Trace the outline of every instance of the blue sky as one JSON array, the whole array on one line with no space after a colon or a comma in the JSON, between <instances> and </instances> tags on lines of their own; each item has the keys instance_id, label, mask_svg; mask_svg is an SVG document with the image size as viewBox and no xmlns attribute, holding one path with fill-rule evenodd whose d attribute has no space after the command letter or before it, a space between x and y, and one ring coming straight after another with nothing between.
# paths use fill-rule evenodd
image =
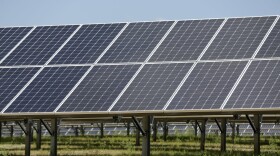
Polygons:
<instances>
[{"instance_id":1,"label":"blue sky","mask_svg":"<svg viewBox=\"0 0 280 156\"><path fill-rule=\"evenodd\" d=\"M131 22L136 21L172 20L185 19L221 18L226 17L255 16L272 15L280 15L280 0L137 0L139 1L131 0L44 0L0 0L0 26L21 26L44 25L72 24L93 23Z\"/></svg>"}]
</instances>

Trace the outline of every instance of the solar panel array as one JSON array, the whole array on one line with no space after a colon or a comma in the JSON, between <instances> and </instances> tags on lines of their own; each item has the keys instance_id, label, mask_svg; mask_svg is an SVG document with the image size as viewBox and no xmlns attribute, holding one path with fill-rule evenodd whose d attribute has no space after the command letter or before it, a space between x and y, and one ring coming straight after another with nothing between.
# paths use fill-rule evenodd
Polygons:
<instances>
[{"instance_id":1,"label":"solar panel array","mask_svg":"<svg viewBox=\"0 0 280 156\"><path fill-rule=\"evenodd\" d=\"M232 18L224 19L192 20L147 22L104 24L97 24L54 26L22 27L14 27L0 28L0 97L1 101L0 108L2 113L35 112L72 112L115 111L164 110L212 109L275 108L280 108L280 92L279 88L280 76L280 23L279 16Z\"/></svg>"}]
</instances>

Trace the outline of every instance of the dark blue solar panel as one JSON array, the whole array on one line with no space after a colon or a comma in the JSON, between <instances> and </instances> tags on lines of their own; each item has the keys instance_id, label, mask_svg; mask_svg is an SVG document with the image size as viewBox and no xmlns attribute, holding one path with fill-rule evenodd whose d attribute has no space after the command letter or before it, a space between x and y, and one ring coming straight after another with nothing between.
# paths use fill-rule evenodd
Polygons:
<instances>
[{"instance_id":1,"label":"dark blue solar panel","mask_svg":"<svg viewBox=\"0 0 280 156\"><path fill-rule=\"evenodd\" d=\"M124 26L124 22L119 24L107 24L87 25L83 25L79 30L64 47L52 60L49 64L81 64L94 63L98 57L106 48L112 41Z\"/></svg>"},{"instance_id":2,"label":"dark blue solar panel","mask_svg":"<svg viewBox=\"0 0 280 156\"><path fill-rule=\"evenodd\" d=\"M153 55L149 61L175 61L192 60L196 60L218 29L224 20L222 19L214 19L210 20L201 20L183 21L179 21Z\"/></svg>"},{"instance_id":3,"label":"dark blue solar panel","mask_svg":"<svg viewBox=\"0 0 280 156\"><path fill-rule=\"evenodd\" d=\"M247 63L246 61L242 61L238 62L218 62L198 63L189 76L181 88L171 102L167 108L168 109L216 109L220 108L231 89L240 75L244 68Z\"/></svg>"},{"instance_id":4,"label":"dark blue solar panel","mask_svg":"<svg viewBox=\"0 0 280 156\"><path fill-rule=\"evenodd\" d=\"M111 47L105 54L99 62L106 63L130 62L144 62L149 55L159 42L174 22L142 22L140 23L131 23L119 37Z\"/></svg>"},{"instance_id":5,"label":"dark blue solar panel","mask_svg":"<svg viewBox=\"0 0 280 156\"><path fill-rule=\"evenodd\" d=\"M114 101L141 65L119 65L117 66L95 66L85 78L82 82L65 102L58 111L62 112L83 111L107 111Z\"/></svg>"},{"instance_id":6,"label":"dark blue solar panel","mask_svg":"<svg viewBox=\"0 0 280 156\"><path fill-rule=\"evenodd\" d=\"M229 19L225 24L212 43L204 55L203 54L202 60L223 59L234 59L251 58L254 53L273 23L276 19L275 15L270 17L261 17L239 18L235 18Z\"/></svg>"},{"instance_id":7,"label":"dark blue solar panel","mask_svg":"<svg viewBox=\"0 0 280 156\"><path fill-rule=\"evenodd\" d=\"M230 98L224 108L226 109L237 108L267 108L280 107L280 88L279 90L280 82L280 60L264 60L262 61L253 61L249 67Z\"/></svg>"},{"instance_id":8,"label":"dark blue solar panel","mask_svg":"<svg viewBox=\"0 0 280 156\"><path fill-rule=\"evenodd\" d=\"M270 33L270 34L262 46L262 47L259 51L256 57L258 58L273 57L280 57L280 22L278 19L278 21L273 29Z\"/></svg>"},{"instance_id":9,"label":"dark blue solar panel","mask_svg":"<svg viewBox=\"0 0 280 156\"><path fill-rule=\"evenodd\" d=\"M10 106L5 112L52 112L60 103L68 93L71 90L84 74L89 67L83 66L85 67L75 67L46 67L19 96Z\"/></svg>"},{"instance_id":10,"label":"dark blue solar panel","mask_svg":"<svg viewBox=\"0 0 280 156\"><path fill-rule=\"evenodd\" d=\"M33 28L31 27L15 27L13 28L0 28L0 60L4 58L4 56L10 52L21 39Z\"/></svg>"},{"instance_id":11,"label":"dark blue solar panel","mask_svg":"<svg viewBox=\"0 0 280 156\"><path fill-rule=\"evenodd\" d=\"M117 111L138 110L162 110L166 103L169 99L184 77L192 65L191 63L185 63L179 64L176 63L172 64L148 64L144 66L144 67L137 76L117 102L111 111Z\"/></svg>"},{"instance_id":12,"label":"dark blue solar panel","mask_svg":"<svg viewBox=\"0 0 280 156\"><path fill-rule=\"evenodd\" d=\"M0 68L0 110L2 110L14 97L24 86L35 74L39 68Z\"/></svg>"},{"instance_id":13,"label":"dark blue solar panel","mask_svg":"<svg viewBox=\"0 0 280 156\"><path fill-rule=\"evenodd\" d=\"M47 26L37 27L19 46L5 59L1 65L11 66L12 65L42 65L46 63L50 58L60 47L69 37L76 29L79 26L75 25L71 25L73 26Z\"/></svg>"}]
</instances>

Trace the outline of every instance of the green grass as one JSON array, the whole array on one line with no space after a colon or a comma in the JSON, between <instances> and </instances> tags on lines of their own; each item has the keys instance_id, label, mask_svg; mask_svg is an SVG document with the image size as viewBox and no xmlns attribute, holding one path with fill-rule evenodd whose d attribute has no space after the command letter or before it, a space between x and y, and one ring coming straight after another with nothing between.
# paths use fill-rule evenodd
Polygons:
<instances>
[{"instance_id":1,"label":"green grass","mask_svg":"<svg viewBox=\"0 0 280 156\"><path fill-rule=\"evenodd\" d=\"M58 155L62 155L66 156L71 155L88 155L107 156L111 155L118 156L136 156L141 155L141 146L135 146L135 136L126 137L128 136L106 136L103 138L96 136L81 136L77 137L71 136L60 136L58 139ZM206 139L205 151L201 152L199 148L200 147L199 138L189 134L182 135L178 134L174 136L168 136L167 140L165 143L160 136L156 142L151 142L151 155L158 156L214 156L221 155L220 150L220 137L216 135L208 135ZM226 156L233 155L240 156L253 155L253 137L249 136L244 136L240 137L236 137L234 145L230 137L227 138L227 152L222 155ZM2 138L0 145L0 155L24 155L24 137L17 137L13 138ZM269 137L261 136L261 148L262 156L280 155L280 137ZM36 150L35 139L32 143L31 155L49 155L50 147L50 137L42 137L42 147L40 150Z\"/></svg>"}]
</instances>

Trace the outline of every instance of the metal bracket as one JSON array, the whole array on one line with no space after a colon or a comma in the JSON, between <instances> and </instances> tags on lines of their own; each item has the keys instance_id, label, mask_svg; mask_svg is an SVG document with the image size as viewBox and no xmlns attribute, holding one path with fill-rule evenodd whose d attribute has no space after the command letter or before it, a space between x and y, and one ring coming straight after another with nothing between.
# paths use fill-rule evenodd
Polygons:
<instances>
[{"instance_id":1,"label":"metal bracket","mask_svg":"<svg viewBox=\"0 0 280 156\"><path fill-rule=\"evenodd\" d=\"M101 130L102 126L101 127L102 122L101 124L97 123L96 123L98 128ZM104 127L104 122L103 124L103 129Z\"/></svg>"},{"instance_id":2,"label":"metal bracket","mask_svg":"<svg viewBox=\"0 0 280 156\"><path fill-rule=\"evenodd\" d=\"M280 121L279 123L279 119L278 118L275 122L275 125L279 125Z\"/></svg>"},{"instance_id":3,"label":"metal bracket","mask_svg":"<svg viewBox=\"0 0 280 156\"><path fill-rule=\"evenodd\" d=\"M257 130L252 121L248 114L246 114L246 117L248 121L254 132L255 134L257 131Z\"/></svg>"},{"instance_id":4,"label":"metal bracket","mask_svg":"<svg viewBox=\"0 0 280 156\"><path fill-rule=\"evenodd\" d=\"M25 134L26 136L27 134L27 132L24 126L18 121L16 121L16 125L17 123Z\"/></svg>"},{"instance_id":5,"label":"metal bracket","mask_svg":"<svg viewBox=\"0 0 280 156\"><path fill-rule=\"evenodd\" d=\"M127 125L124 121L123 123L126 128L127 126Z\"/></svg>"},{"instance_id":6,"label":"metal bracket","mask_svg":"<svg viewBox=\"0 0 280 156\"><path fill-rule=\"evenodd\" d=\"M169 128L167 122L164 122L163 127L164 130L168 131Z\"/></svg>"},{"instance_id":7,"label":"metal bracket","mask_svg":"<svg viewBox=\"0 0 280 156\"><path fill-rule=\"evenodd\" d=\"M37 134L38 132L37 128L33 125L33 128L36 132Z\"/></svg>"},{"instance_id":8,"label":"metal bracket","mask_svg":"<svg viewBox=\"0 0 280 156\"><path fill-rule=\"evenodd\" d=\"M158 122L158 126L162 128L163 128L163 124L160 122Z\"/></svg>"},{"instance_id":9,"label":"metal bracket","mask_svg":"<svg viewBox=\"0 0 280 156\"><path fill-rule=\"evenodd\" d=\"M122 117L123 116L113 116L113 118L114 122L120 123L119 122L121 121Z\"/></svg>"},{"instance_id":10,"label":"metal bracket","mask_svg":"<svg viewBox=\"0 0 280 156\"><path fill-rule=\"evenodd\" d=\"M52 136L53 134L50 127L48 123L44 122L41 118L40 120L43 125L47 130L50 135Z\"/></svg>"},{"instance_id":11,"label":"metal bracket","mask_svg":"<svg viewBox=\"0 0 280 156\"><path fill-rule=\"evenodd\" d=\"M201 133L202 131L203 133L201 126L197 120L195 120L196 123ZM205 119L206 122L208 119Z\"/></svg>"},{"instance_id":12,"label":"metal bracket","mask_svg":"<svg viewBox=\"0 0 280 156\"><path fill-rule=\"evenodd\" d=\"M231 128L236 128L234 126L236 125L233 123L231 123L229 124Z\"/></svg>"},{"instance_id":13,"label":"metal bracket","mask_svg":"<svg viewBox=\"0 0 280 156\"><path fill-rule=\"evenodd\" d=\"M240 114L234 114L233 116L234 120L239 120L241 116Z\"/></svg>"},{"instance_id":14,"label":"metal bracket","mask_svg":"<svg viewBox=\"0 0 280 156\"><path fill-rule=\"evenodd\" d=\"M202 129L200 125L196 119L195 121L200 131L201 133L202 131Z\"/></svg>"},{"instance_id":15,"label":"metal bracket","mask_svg":"<svg viewBox=\"0 0 280 156\"><path fill-rule=\"evenodd\" d=\"M221 133L223 133L223 131L221 127L221 126L216 118L214 119Z\"/></svg>"},{"instance_id":16,"label":"metal bracket","mask_svg":"<svg viewBox=\"0 0 280 156\"><path fill-rule=\"evenodd\" d=\"M8 130L11 131L11 130L10 126L14 126L12 125L5 125ZM17 120L15 123L17 124Z\"/></svg>"},{"instance_id":17,"label":"metal bracket","mask_svg":"<svg viewBox=\"0 0 280 156\"><path fill-rule=\"evenodd\" d=\"M146 133L141 126L139 122L135 116L132 116L132 119L135 126L142 134L144 136L146 136Z\"/></svg>"}]
</instances>

